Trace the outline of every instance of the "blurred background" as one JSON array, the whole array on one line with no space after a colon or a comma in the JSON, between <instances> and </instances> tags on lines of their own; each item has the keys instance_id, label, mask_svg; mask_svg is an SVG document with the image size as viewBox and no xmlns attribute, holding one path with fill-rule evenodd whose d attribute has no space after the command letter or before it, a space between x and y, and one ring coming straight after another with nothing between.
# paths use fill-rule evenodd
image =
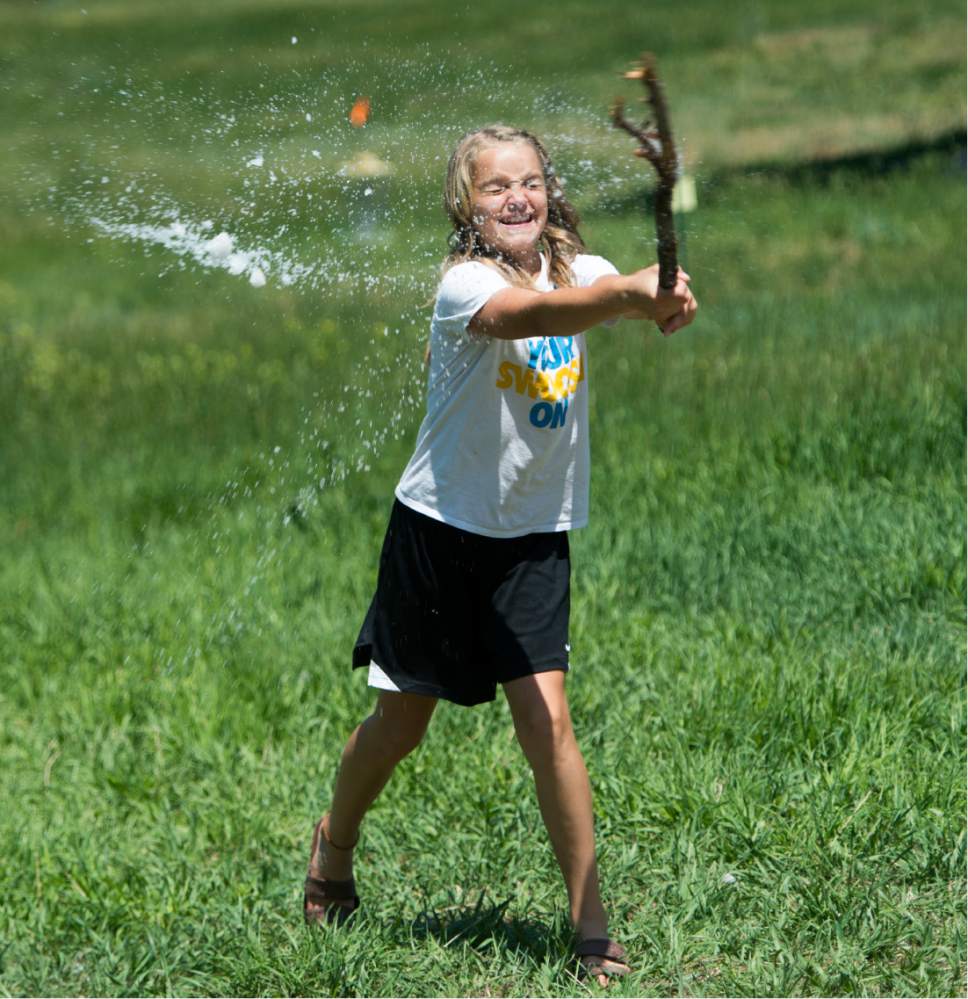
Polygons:
<instances>
[{"instance_id":1,"label":"blurred background","mask_svg":"<svg viewBox=\"0 0 968 999\"><path fill-rule=\"evenodd\" d=\"M694 202L677 215L681 254L702 309L694 326L670 339L633 323L591 334L593 524L575 535L573 714L596 789L603 872L619 935L638 956L629 994L964 994L964 809L965 19L963 5L859 0L616 2L458 3L40 0L0 4L4 144L0 156L0 778L4 792L0 988L11 994L570 994L562 893L504 708L439 711L428 740L387 789L368 828L369 922L345 938L302 935L297 904L304 854L345 738L371 701L348 656L372 588L392 491L423 415L423 342L448 230L440 198L447 157L464 130L497 120L534 130L549 148L590 247L626 271L655 261L651 170L607 119L615 95L644 117L636 86L619 76L646 48L656 53Z\"/></svg>"}]
</instances>

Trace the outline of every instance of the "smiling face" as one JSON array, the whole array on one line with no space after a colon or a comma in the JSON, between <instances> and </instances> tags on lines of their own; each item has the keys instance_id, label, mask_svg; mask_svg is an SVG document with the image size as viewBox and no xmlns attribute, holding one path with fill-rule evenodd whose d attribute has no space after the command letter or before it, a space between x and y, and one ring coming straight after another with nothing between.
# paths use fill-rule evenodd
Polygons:
<instances>
[{"instance_id":1,"label":"smiling face","mask_svg":"<svg viewBox=\"0 0 968 999\"><path fill-rule=\"evenodd\" d=\"M504 256L533 275L539 272L541 263L538 245L548 219L548 198L543 168L536 150L526 141L497 142L481 150L475 160L472 174L471 209L474 226L486 246Z\"/></svg>"}]
</instances>

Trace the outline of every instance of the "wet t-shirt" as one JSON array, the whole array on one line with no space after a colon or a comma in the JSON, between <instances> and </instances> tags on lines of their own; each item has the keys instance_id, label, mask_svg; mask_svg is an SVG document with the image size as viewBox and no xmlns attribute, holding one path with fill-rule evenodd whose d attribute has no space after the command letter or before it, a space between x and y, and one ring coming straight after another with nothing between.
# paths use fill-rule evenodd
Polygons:
<instances>
[{"instance_id":1,"label":"wet t-shirt","mask_svg":"<svg viewBox=\"0 0 968 999\"><path fill-rule=\"evenodd\" d=\"M451 525L490 537L514 537L534 532L551 532L583 527L588 519L589 461L586 348L584 335L504 340L468 333L467 324L495 293L510 285L500 272L485 263L470 261L452 267L444 276L437 294L431 325L431 351L426 414L419 431L415 450L395 490L399 500L410 508ZM604 275L617 274L615 267L602 257L579 254L571 264L577 286L588 286ZM541 291L550 291L546 259L534 285Z\"/></svg>"}]
</instances>

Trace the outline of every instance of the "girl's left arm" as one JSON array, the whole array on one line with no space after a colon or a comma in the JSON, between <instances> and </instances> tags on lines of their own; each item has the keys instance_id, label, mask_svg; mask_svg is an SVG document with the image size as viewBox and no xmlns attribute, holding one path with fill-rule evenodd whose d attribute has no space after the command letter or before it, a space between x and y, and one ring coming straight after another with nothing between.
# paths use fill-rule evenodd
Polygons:
<instances>
[{"instance_id":1,"label":"girl's left arm","mask_svg":"<svg viewBox=\"0 0 968 999\"><path fill-rule=\"evenodd\" d=\"M502 339L514 340L540 336L569 336L585 331L602 322L623 317L653 319L667 336L691 322L695 314L696 304L689 287L689 276L680 269L676 286L669 290L660 288L658 281L658 265L626 275L605 275L587 287L567 287L545 292L516 287L507 287L493 295L470 321L468 331Z\"/></svg>"}]
</instances>

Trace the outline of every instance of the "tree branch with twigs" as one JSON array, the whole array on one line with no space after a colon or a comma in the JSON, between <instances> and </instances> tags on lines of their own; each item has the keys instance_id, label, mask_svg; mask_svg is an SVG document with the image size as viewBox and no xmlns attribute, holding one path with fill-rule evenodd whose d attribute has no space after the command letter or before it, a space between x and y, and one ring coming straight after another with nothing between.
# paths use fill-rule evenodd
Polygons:
<instances>
[{"instance_id":1,"label":"tree branch with twigs","mask_svg":"<svg viewBox=\"0 0 968 999\"><path fill-rule=\"evenodd\" d=\"M659 286L668 290L675 286L678 271L677 244L672 204L673 193L679 170L678 156L671 132L670 119L663 87L657 75L654 55L645 52L637 66L623 74L623 78L643 81L646 91L646 100L651 108L654 121L647 121L639 128L625 118L623 98L614 98L610 113L613 125L624 130L634 137L639 144L634 153L650 162L658 174L658 183L655 194L655 215L657 250L660 270Z\"/></svg>"}]
</instances>

